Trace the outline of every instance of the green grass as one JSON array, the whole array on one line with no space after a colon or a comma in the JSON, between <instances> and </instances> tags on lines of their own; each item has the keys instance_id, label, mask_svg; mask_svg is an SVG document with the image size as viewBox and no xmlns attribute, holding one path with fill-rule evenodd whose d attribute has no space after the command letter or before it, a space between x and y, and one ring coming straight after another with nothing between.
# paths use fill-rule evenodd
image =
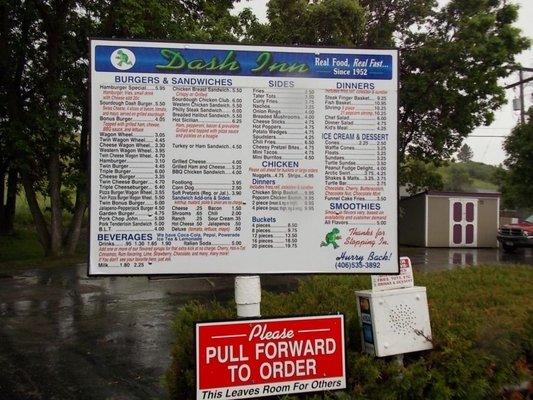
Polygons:
<instances>
[{"instance_id":1,"label":"green grass","mask_svg":"<svg viewBox=\"0 0 533 400\"><path fill-rule=\"evenodd\" d=\"M18 263L16 262L25 263L43 259L44 255L44 251L38 240L33 224L32 217L23 192L22 191L17 194L15 221L15 233L12 235L0 236L0 266L4 267ZM42 196L39 200L40 206L46 208L46 201Z\"/></svg>"},{"instance_id":2,"label":"green grass","mask_svg":"<svg viewBox=\"0 0 533 400\"><path fill-rule=\"evenodd\" d=\"M67 266L84 261L87 256L88 247L86 233L82 232L75 255L67 257L55 258L45 257L43 249L38 240L37 235L31 226L22 228L18 227L14 235L6 236L0 236L0 273L4 273L21 269L38 267L43 268Z\"/></svg>"},{"instance_id":3,"label":"green grass","mask_svg":"<svg viewBox=\"0 0 533 400\"><path fill-rule=\"evenodd\" d=\"M434 350L406 355L404 368L391 361L361 354L358 321L354 291L371 288L368 276L316 276L303 280L296 291L283 294L263 292L261 308L263 316L343 312L346 318L348 388L335 395L324 393L299 397L311 400L328 399L350 400L377 399L401 400L434 399L462 399L469 400L502 398L501 387L532 378L530 366L533 358L533 270L530 266L485 267L455 268L447 271L415 274L415 284L427 287ZM204 304L193 302L181 309L174 322L175 344L172 352L173 362L165 378L172 398L182 400L195 398L194 355L194 321L236 318L233 302ZM295 396L284 396L284 400L296 400Z\"/></svg>"},{"instance_id":4,"label":"green grass","mask_svg":"<svg viewBox=\"0 0 533 400\"><path fill-rule=\"evenodd\" d=\"M481 180L473 177L472 182L472 187L475 189L482 189L494 191L498 191L498 186L490 182Z\"/></svg>"},{"instance_id":5,"label":"green grass","mask_svg":"<svg viewBox=\"0 0 533 400\"><path fill-rule=\"evenodd\" d=\"M0 236L0 271L3 271L28 267L41 267L69 265L85 259L87 252L87 245L86 235L82 232L75 256L58 259L46 258L44 255L44 251L39 241L33 224L33 220L23 192L17 195L17 201L15 219L15 233L12 235ZM49 220L50 216L49 208L49 201L40 195L38 200L46 218ZM71 215L65 212L63 216L64 223L64 227L66 227Z\"/></svg>"},{"instance_id":6,"label":"green grass","mask_svg":"<svg viewBox=\"0 0 533 400\"><path fill-rule=\"evenodd\" d=\"M33 219L26 200L24 193L22 191L17 194L16 207L15 220L16 224L20 227L26 227L28 228L33 226ZM45 197L38 194L37 199L40 207L44 214L45 218L50 219L50 199ZM66 222L70 218L70 214L65 210L63 213L63 218Z\"/></svg>"},{"instance_id":7,"label":"green grass","mask_svg":"<svg viewBox=\"0 0 533 400\"><path fill-rule=\"evenodd\" d=\"M470 187L464 190L474 191L478 189L494 191L498 191L498 186L492 182L497 167L477 162L470 161L466 163L459 163L455 164L464 168L472 181ZM446 183L450 178L450 169L453 164L437 167L437 172L441 175L443 182Z\"/></svg>"},{"instance_id":8,"label":"green grass","mask_svg":"<svg viewBox=\"0 0 533 400\"><path fill-rule=\"evenodd\" d=\"M15 234L7 236L0 236L0 262L25 261L39 259L44 257L44 252L39 242L35 231L32 229L17 227Z\"/></svg>"},{"instance_id":9,"label":"green grass","mask_svg":"<svg viewBox=\"0 0 533 400\"><path fill-rule=\"evenodd\" d=\"M16 204L15 221L18 226L31 226L33 222L31 214L23 191L22 191L17 194ZM50 205L45 199L39 196L38 200L41 208L45 208Z\"/></svg>"},{"instance_id":10,"label":"green grass","mask_svg":"<svg viewBox=\"0 0 533 400\"><path fill-rule=\"evenodd\" d=\"M529 266L519 266L503 267L476 267L460 268L437 273L419 273L415 275L416 283L423 286L427 286L432 322L436 327L472 340L478 343L489 343L499 335L509 332L520 332L524 330L527 317L533 313L533 268ZM436 334L438 339L441 333L438 328Z\"/></svg>"}]
</instances>

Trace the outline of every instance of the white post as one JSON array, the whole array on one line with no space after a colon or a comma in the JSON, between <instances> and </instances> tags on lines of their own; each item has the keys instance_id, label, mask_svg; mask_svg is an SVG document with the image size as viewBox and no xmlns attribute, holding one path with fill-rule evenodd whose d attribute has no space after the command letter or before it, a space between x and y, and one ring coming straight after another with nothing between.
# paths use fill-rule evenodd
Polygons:
<instances>
[{"instance_id":1,"label":"white post","mask_svg":"<svg viewBox=\"0 0 533 400\"><path fill-rule=\"evenodd\" d=\"M254 276L237 276L235 279L235 300L237 307L237 318L255 317L260 317L261 288L260 277L256 275Z\"/></svg>"}]
</instances>

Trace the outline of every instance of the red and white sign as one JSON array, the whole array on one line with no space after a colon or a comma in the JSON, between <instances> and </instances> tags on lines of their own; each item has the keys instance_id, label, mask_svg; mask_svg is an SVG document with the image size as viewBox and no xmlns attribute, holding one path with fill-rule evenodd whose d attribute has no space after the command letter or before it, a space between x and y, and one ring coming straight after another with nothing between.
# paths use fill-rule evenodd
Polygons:
<instances>
[{"instance_id":1,"label":"red and white sign","mask_svg":"<svg viewBox=\"0 0 533 400\"><path fill-rule=\"evenodd\" d=\"M196 349L197 399L240 399L308 392L337 390L346 388L344 335L344 319L342 315L318 316L198 323L196 327Z\"/></svg>"},{"instance_id":2,"label":"red and white sign","mask_svg":"<svg viewBox=\"0 0 533 400\"><path fill-rule=\"evenodd\" d=\"M373 291L381 291L395 289L414 287L414 281L412 268L411 261L409 257L400 257L400 271L399 275L372 275L372 287Z\"/></svg>"}]
</instances>

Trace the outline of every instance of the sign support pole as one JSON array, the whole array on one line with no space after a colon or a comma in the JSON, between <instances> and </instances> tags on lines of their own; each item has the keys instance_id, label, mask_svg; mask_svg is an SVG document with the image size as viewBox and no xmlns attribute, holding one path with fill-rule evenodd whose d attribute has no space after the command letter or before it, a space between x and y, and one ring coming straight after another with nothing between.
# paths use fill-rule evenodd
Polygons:
<instances>
[{"instance_id":1,"label":"sign support pole","mask_svg":"<svg viewBox=\"0 0 533 400\"><path fill-rule=\"evenodd\" d=\"M235 277L235 300L237 308L237 318L260 317L261 315L260 309L261 295L261 287L260 276L255 275L253 276L239 276Z\"/></svg>"}]
</instances>

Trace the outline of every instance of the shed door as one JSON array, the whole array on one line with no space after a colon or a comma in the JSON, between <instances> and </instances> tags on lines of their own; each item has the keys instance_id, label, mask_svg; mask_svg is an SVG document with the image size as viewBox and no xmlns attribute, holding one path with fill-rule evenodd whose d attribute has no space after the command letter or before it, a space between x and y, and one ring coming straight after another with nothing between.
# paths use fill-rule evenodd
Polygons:
<instances>
[{"instance_id":1,"label":"shed door","mask_svg":"<svg viewBox=\"0 0 533 400\"><path fill-rule=\"evenodd\" d=\"M477 233L478 201L477 199L462 198L450 198L450 235L449 239L450 247L477 247Z\"/></svg>"}]
</instances>

